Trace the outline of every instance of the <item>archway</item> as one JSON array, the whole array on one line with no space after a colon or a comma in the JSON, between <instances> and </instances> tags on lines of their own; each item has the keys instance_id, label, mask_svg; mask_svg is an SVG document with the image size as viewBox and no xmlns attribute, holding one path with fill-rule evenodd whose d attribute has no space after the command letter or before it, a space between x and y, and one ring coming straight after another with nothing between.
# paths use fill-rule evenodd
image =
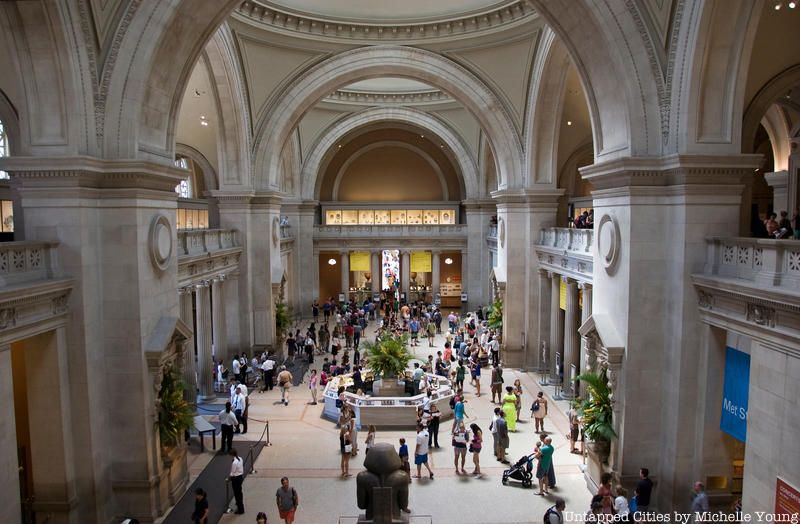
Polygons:
<instances>
[{"instance_id":1,"label":"archway","mask_svg":"<svg viewBox=\"0 0 800 524\"><path fill-rule=\"evenodd\" d=\"M255 161L255 189L265 189L277 186L277 175L279 171L279 154L286 140L304 113L324 96L342 86L361 80L383 76L410 77L447 91L466 106L481 124L490 138L497 163L499 188L518 187L521 179L523 151L521 141L508 111L495 93L474 75L455 63L435 53L415 48L388 46L377 46L357 49L339 54L321 63L297 77L281 94L280 99L288 102L271 107L257 126L255 141L257 145Z\"/></svg>"},{"instance_id":2,"label":"archway","mask_svg":"<svg viewBox=\"0 0 800 524\"><path fill-rule=\"evenodd\" d=\"M346 117L330 126L313 146L301 172L302 191L304 199L313 199L318 194L321 181L319 175L321 167L333 151L335 145L344 137L366 127L385 122L410 124L424 129L433 135L445 145L454 156L463 178L466 198L477 198L479 191L478 175L476 162L465 143L449 126L430 114L419 110L403 107L383 107L365 110Z\"/></svg>"}]
</instances>

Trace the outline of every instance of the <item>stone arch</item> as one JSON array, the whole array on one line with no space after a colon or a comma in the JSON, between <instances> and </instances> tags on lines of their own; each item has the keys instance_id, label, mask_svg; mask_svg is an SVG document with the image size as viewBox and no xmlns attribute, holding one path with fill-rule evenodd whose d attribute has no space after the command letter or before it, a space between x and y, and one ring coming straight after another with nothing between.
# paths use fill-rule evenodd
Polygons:
<instances>
[{"instance_id":1,"label":"stone arch","mask_svg":"<svg viewBox=\"0 0 800 524\"><path fill-rule=\"evenodd\" d=\"M558 174L558 187L565 190L565 197L568 199L574 196L581 177L578 169L584 165L587 160L591 163L592 153L592 142L588 141L577 147L566 159L563 166Z\"/></svg>"},{"instance_id":2,"label":"stone arch","mask_svg":"<svg viewBox=\"0 0 800 524\"><path fill-rule=\"evenodd\" d=\"M442 189L443 200L449 200L449 193L445 179L440 167L430 155L416 145L398 140L385 140L371 143L360 148L356 151L346 160L338 171L334 180L332 196L334 201L338 199L339 186L344 175L350 165L363 155L374 149L381 147L388 146L398 147L412 151L426 161L431 167L436 174ZM314 196L318 198L319 194L317 192Z\"/></svg>"},{"instance_id":3,"label":"stone arch","mask_svg":"<svg viewBox=\"0 0 800 524\"><path fill-rule=\"evenodd\" d=\"M576 68L586 95L592 126L595 161L599 162L627 156L647 156L660 155L662 151L661 130L661 109L659 105L663 84L654 49L643 24L634 7L611 9L619 3L601 2L552 2L545 0L529 0L564 44Z\"/></svg>"},{"instance_id":4,"label":"stone arch","mask_svg":"<svg viewBox=\"0 0 800 524\"><path fill-rule=\"evenodd\" d=\"M477 198L480 190L477 164L464 141L452 128L431 114L419 110L406 107L379 107L365 110L346 117L329 126L312 147L309 155L303 166L301 176L303 196L306 199L314 199L319 193L321 181L319 174L322 166L332 152L335 145L341 138L361 128L383 122L397 122L418 126L433 134L437 139L443 142L454 156L461 173L466 198Z\"/></svg>"},{"instance_id":5,"label":"stone arch","mask_svg":"<svg viewBox=\"0 0 800 524\"><path fill-rule=\"evenodd\" d=\"M0 9L0 28L9 34L8 43L23 96L17 103L19 127L14 154L25 156L59 156L96 153L97 139L95 128L94 80L92 75L97 58L84 40L80 24L82 13L76 10L77 2L25 2L23 10L17 2L7 2Z\"/></svg>"},{"instance_id":6,"label":"stone arch","mask_svg":"<svg viewBox=\"0 0 800 524\"><path fill-rule=\"evenodd\" d=\"M800 85L800 63L785 70L768 81L757 93L744 112L742 134L742 152L747 153L752 152L758 127L771 105L790 89L795 86Z\"/></svg>"},{"instance_id":7,"label":"stone arch","mask_svg":"<svg viewBox=\"0 0 800 524\"><path fill-rule=\"evenodd\" d=\"M533 184L546 184L557 185L558 161L558 143L564 99L564 92L570 59L567 49L551 29L545 27L540 40L534 65L528 98L530 100L529 111L526 117L525 135L526 153L525 164L527 168L525 183L528 187Z\"/></svg>"},{"instance_id":8,"label":"stone arch","mask_svg":"<svg viewBox=\"0 0 800 524\"><path fill-rule=\"evenodd\" d=\"M792 136L786 116L781 108L778 104L772 104L762 118L761 123L769 137L774 161L774 171L780 171L788 169L788 160L791 153L791 138Z\"/></svg>"},{"instance_id":9,"label":"stone arch","mask_svg":"<svg viewBox=\"0 0 800 524\"><path fill-rule=\"evenodd\" d=\"M737 154L742 152L742 118L747 72L762 6L759 2L685 2L674 39L675 57L667 70L667 79L671 87L671 106L669 128L670 152L697 154ZM755 128L762 116L763 112L757 118Z\"/></svg>"},{"instance_id":10,"label":"stone arch","mask_svg":"<svg viewBox=\"0 0 800 524\"><path fill-rule=\"evenodd\" d=\"M372 46L343 52L318 64L295 78L284 90L279 98L282 102L269 109L257 126L255 135L256 151L255 161L256 189L275 188L278 169L279 153L284 143L305 112L323 97L340 87L359 80L384 76L410 77L437 87L451 94L472 112L490 138L495 155L501 188L518 187L521 177L523 152L520 138L509 112L497 95L477 77L456 63L436 53L416 48L393 46Z\"/></svg>"},{"instance_id":11,"label":"stone arch","mask_svg":"<svg viewBox=\"0 0 800 524\"><path fill-rule=\"evenodd\" d=\"M250 132L251 126L244 76L239 60L233 35L228 24L224 23L219 28L205 47L204 56L208 70L212 77L212 86L218 110L217 118L220 125L218 136L219 169L217 190L226 187L251 186L251 136Z\"/></svg>"},{"instance_id":12,"label":"stone arch","mask_svg":"<svg viewBox=\"0 0 800 524\"><path fill-rule=\"evenodd\" d=\"M195 63L206 44L240 0L222 0L218 2L197 2L193 0L166 0L157 2L130 2L109 53L107 68L110 72L103 82L105 91L103 151L105 158L138 158L163 163L171 163L174 156L175 128L182 95Z\"/></svg>"}]
</instances>

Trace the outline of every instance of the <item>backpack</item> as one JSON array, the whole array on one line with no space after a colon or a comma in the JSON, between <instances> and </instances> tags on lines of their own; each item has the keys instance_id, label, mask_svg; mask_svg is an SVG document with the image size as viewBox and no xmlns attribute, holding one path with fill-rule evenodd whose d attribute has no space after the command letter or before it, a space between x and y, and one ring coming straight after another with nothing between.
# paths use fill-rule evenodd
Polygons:
<instances>
[{"instance_id":1,"label":"backpack","mask_svg":"<svg viewBox=\"0 0 800 524\"><path fill-rule=\"evenodd\" d=\"M449 404L451 409L454 409L455 407L456 402L455 400L455 396L454 396L450 398Z\"/></svg>"},{"instance_id":2,"label":"backpack","mask_svg":"<svg viewBox=\"0 0 800 524\"><path fill-rule=\"evenodd\" d=\"M536 400L532 405L531 411L535 412L539 410L540 409L540 405L538 400Z\"/></svg>"},{"instance_id":3,"label":"backpack","mask_svg":"<svg viewBox=\"0 0 800 524\"><path fill-rule=\"evenodd\" d=\"M543 523L546 524L550 524L550 522L549 517L552 515L556 515L559 523L561 523L562 519L555 506L551 506L545 513L543 519Z\"/></svg>"}]
</instances>

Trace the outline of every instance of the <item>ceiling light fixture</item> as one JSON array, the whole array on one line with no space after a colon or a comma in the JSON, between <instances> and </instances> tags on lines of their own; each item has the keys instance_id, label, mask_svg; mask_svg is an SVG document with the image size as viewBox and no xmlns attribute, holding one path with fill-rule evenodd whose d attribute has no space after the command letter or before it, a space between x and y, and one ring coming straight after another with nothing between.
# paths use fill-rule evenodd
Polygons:
<instances>
[{"instance_id":1,"label":"ceiling light fixture","mask_svg":"<svg viewBox=\"0 0 800 524\"><path fill-rule=\"evenodd\" d=\"M573 125L572 124L572 121L569 121L568 119L567 124L569 126Z\"/></svg>"},{"instance_id":2,"label":"ceiling light fixture","mask_svg":"<svg viewBox=\"0 0 800 524\"><path fill-rule=\"evenodd\" d=\"M332 266L336 265L337 261L333 258L331 258L328 260L328 264Z\"/></svg>"},{"instance_id":3,"label":"ceiling light fixture","mask_svg":"<svg viewBox=\"0 0 800 524\"><path fill-rule=\"evenodd\" d=\"M774 8L776 11L781 9L781 3L776 3L778 4L775 4Z\"/></svg>"},{"instance_id":4,"label":"ceiling light fixture","mask_svg":"<svg viewBox=\"0 0 800 524\"><path fill-rule=\"evenodd\" d=\"M201 115L200 118L200 124L203 126L208 126L209 124L209 123L205 115Z\"/></svg>"},{"instance_id":5,"label":"ceiling light fixture","mask_svg":"<svg viewBox=\"0 0 800 524\"><path fill-rule=\"evenodd\" d=\"M453 259L448 257L448 258L445 259L445 264L450 265L453 263Z\"/></svg>"},{"instance_id":6,"label":"ceiling light fixture","mask_svg":"<svg viewBox=\"0 0 800 524\"><path fill-rule=\"evenodd\" d=\"M794 9L796 6L796 2L793 1L788 3L788 6L790 9Z\"/></svg>"}]
</instances>

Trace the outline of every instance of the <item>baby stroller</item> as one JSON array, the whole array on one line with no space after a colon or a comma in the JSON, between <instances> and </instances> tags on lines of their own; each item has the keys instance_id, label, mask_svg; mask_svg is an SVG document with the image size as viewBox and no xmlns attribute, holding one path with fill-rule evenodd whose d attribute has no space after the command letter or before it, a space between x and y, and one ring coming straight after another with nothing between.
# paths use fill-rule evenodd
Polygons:
<instances>
[{"instance_id":1,"label":"baby stroller","mask_svg":"<svg viewBox=\"0 0 800 524\"><path fill-rule=\"evenodd\" d=\"M533 471L532 473L534 455L528 455L521 458L513 465L509 469L504 470L502 478L502 484L507 484L509 478L516 480L521 481L523 487L532 487L533 483Z\"/></svg>"}]
</instances>

